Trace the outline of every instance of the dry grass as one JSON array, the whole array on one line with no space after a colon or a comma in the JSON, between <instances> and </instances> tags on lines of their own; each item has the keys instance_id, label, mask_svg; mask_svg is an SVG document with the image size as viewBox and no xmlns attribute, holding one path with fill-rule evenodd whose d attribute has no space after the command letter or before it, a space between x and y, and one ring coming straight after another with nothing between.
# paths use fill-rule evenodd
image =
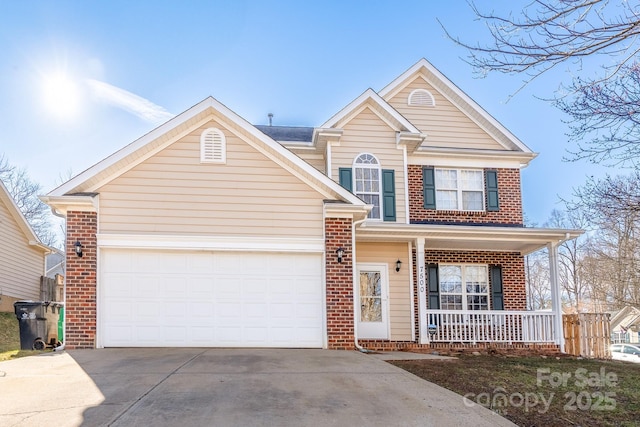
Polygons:
<instances>
[{"instance_id":1,"label":"dry grass","mask_svg":"<svg viewBox=\"0 0 640 427\"><path fill-rule=\"evenodd\" d=\"M0 361L9 360L14 358L40 354L42 353L42 351L20 350L19 324L14 313L0 313Z\"/></svg>"},{"instance_id":2,"label":"dry grass","mask_svg":"<svg viewBox=\"0 0 640 427\"><path fill-rule=\"evenodd\" d=\"M469 398L472 402L488 407L518 425L530 427L535 426L640 426L640 364L610 361L586 360L565 357L561 358L486 356L464 355L453 361L438 360L396 361L391 363L414 374Z\"/></svg>"}]
</instances>

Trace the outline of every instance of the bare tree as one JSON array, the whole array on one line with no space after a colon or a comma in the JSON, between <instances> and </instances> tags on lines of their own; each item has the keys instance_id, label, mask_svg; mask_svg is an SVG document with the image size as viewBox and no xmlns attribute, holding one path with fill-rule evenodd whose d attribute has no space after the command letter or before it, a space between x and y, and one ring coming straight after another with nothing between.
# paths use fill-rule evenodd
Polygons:
<instances>
[{"instance_id":1,"label":"bare tree","mask_svg":"<svg viewBox=\"0 0 640 427\"><path fill-rule=\"evenodd\" d=\"M556 106L569 115L570 139L578 145L571 153L570 160L585 159L610 165L621 164L637 166L636 159L640 152L640 132L637 125L640 120L640 65L638 37L640 33L640 10L636 2L603 0L533 0L515 14L509 13L501 15L481 11L473 2L469 3L477 17L486 23L491 41L486 46L475 42L466 42L445 31L451 40L470 51L468 61L482 77L492 72L525 75L523 86L562 63L576 77L559 88L556 96L543 96L553 99ZM590 76L584 76L586 62L595 63L600 58L601 73Z\"/></svg>"},{"instance_id":2,"label":"bare tree","mask_svg":"<svg viewBox=\"0 0 640 427\"><path fill-rule=\"evenodd\" d=\"M54 246L57 241L56 235L52 228L50 220L51 213L47 205L38 199L37 195L41 190L41 186L30 179L26 169L13 167L4 156L0 154L0 179L3 183L19 208L40 240L47 245Z\"/></svg>"},{"instance_id":3,"label":"bare tree","mask_svg":"<svg viewBox=\"0 0 640 427\"><path fill-rule=\"evenodd\" d=\"M484 74L494 71L510 74L523 73L529 76L528 81L563 63L570 63L580 66L584 58L599 54L615 56L617 61L606 68L611 76L624 64L633 62L640 48L635 44L640 33L640 13L634 2L602 0L534 0L518 11L518 19L511 12L505 16L482 12L473 2L469 3L477 17L485 22L492 39L491 44L484 46L478 43L465 42L447 32L447 36L458 44L468 49L470 53L469 62L480 73Z\"/></svg>"},{"instance_id":4,"label":"bare tree","mask_svg":"<svg viewBox=\"0 0 640 427\"><path fill-rule=\"evenodd\" d=\"M637 191L640 185L640 173L636 172L628 176L608 177L598 180L591 178L585 185L574 192L574 200L567 204L570 211L581 211L591 226L591 243L585 259L585 265L589 265L589 275L594 296L598 295L598 300L614 309L629 304L640 307L640 204L640 197Z\"/></svg>"},{"instance_id":5,"label":"bare tree","mask_svg":"<svg viewBox=\"0 0 640 427\"><path fill-rule=\"evenodd\" d=\"M559 279L565 304L572 307L574 311L579 312L590 306L590 286L583 276L583 268L582 264L583 250L583 242L584 238L580 237L562 243L558 249ZM579 229L585 228L586 220L579 210L568 210L564 212L553 210L549 222L545 225L553 227Z\"/></svg>"},{"instance_id":6,"label":"bare tree","mask_svg":"<svg viewBox=\"0 0 640 427\"><path fill-rule=\"evenodd\" d=\"M527 292L527 304L529 310L538 310L549 309L552 305L549 276L548 250L547 249L535 252L526 256L525 261Z\"/></svg>"},{"instance_id":7,"label":"bare tree","mask_svg":"<svg viewBox=\"0 0 640 427\"><path fill-rule=\"evenodd\" d=\"M620 165L639 168L638 160L640 152L640 62L620 67L620 72L605 81L576 78L571 84L569 90L572 96L557 98L554 103L557 107L571 117L567 122L570 128L569 139L576 143L576 149L570 150L570 160L585 159L608 166Z\"/></svg>"}]
</instances>

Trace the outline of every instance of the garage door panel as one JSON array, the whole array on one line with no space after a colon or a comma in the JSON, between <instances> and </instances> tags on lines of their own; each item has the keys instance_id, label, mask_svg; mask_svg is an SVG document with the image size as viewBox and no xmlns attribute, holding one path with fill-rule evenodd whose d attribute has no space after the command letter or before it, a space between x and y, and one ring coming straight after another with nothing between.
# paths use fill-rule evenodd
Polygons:
<instances>
[{"instance_id":1,"label":"garage door panel","mask_svg":"<svg viewBox=\"0 0 640 427\"><path fill-rule=\"evenodd\" d=\"M185 284L185 286L181 289L187 289L188 294L191 298L196 300L200 299L205 300L212 300L214 296L214 292L213 281L211 278L203 277L195 277Z\"/></svg>"},{"instance_id":2,"label":"garage door panel","mask_svg":"<svg viewBox=\"0 0 640 427\"><path fill-rule=\"evenodd\" d=\"M214 346L321 347L323 343L323 312L321 278L322 256L317 254L232 253L102 249L101 256L100 306L102 311L100 328L104 346Z\"/></svg>"}]
</instances>

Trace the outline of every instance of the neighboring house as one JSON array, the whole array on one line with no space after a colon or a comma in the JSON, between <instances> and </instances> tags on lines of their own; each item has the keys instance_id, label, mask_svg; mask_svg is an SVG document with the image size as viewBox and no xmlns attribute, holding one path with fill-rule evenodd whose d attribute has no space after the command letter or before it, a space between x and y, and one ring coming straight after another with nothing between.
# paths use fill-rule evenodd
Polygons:
<instances>
[{"instance_id":1,"label":"neighboring house","mask_svg":"<svg viewBox=\"0 0 640 427\"><path fill-rule=\"evenodd\" d=\"M523 227L520 172L536 155L430 64L421 60L379 92L369 89L320 126L314 128L253 126L211 96L41 198L67 219L66 314L68 347L143 347L188 346L404 349L433 346L538 346L551 349L563 348L563 339L557 275L557 246L581 231ZM524 255L545 247L549 249L554 303L553 312L526 312Z\"/></svg>"},{"instance_id":2,"label":"neighboring house","mask_svg":"<svg viewBox=\"0 0 640 427\"><path fill-rule=\"evenodd\" d=\"M54 279L58 276L65 276L65 269L66 255L64 251L58 249L54 249L46 258L46 267L45 276Z\"/></svg>"},{"instance_id":3,"label":"neighboring house","mask_svg":"<svg viewBox=\"0 0 640 427\"><path fill-rule=\"evenodd\" d=\"M612 343L640 343L640 311L637 307L627 306L612 315L610 322Z\"/></svg>"},{"instance_id":4,"label":"neighboring house","mask_svg":"<svg viewBox=\"0 0 640 427\"><path fill-rule=\"evenodd\" d=\"M0 312L14 312L13 303L19 300L38 300L40 296L40 279L45 273L45 258L53 249L41 243L4 185L0 180Z\"/></svg>"}]
</instances>

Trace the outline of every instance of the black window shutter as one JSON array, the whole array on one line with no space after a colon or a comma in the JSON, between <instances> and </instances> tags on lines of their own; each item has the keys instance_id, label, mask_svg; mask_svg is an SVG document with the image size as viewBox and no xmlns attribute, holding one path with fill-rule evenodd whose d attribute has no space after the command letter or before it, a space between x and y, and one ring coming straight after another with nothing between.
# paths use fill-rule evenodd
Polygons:
<instances>
[{"instance_id":1,"label":"black window shutter","mask_svg":"<svg viewBox=\"0 0 640 427\"><path fill-rule=\"evenodd\" d=\"M487 198L487 211L499 211L498 185L497 174L497 170L486 170L485 175Z\"/></svg>"},{"instance_id":2,"label":"black window shutter","mask_svg":"<svg viewBox=\"0 0 640 427\"><path fill-rule=\"evenodd\" d=\"M383 207L383 221L396 221L396 208L395 185L395 175L394 170L382 169Z\"/></svg>"},{"instance_id":3,"label":"black window shutter","mask_svg":"<svg viewBox=\"0 0 640 427\"><path fill-rule=\"evenodd\" d=\"M339 168L339 184L344 188L350 191L352 191L352 169L350 168Z\"/></svg>"},{"instance_id":4,"label":"black window shutter","mask_svg":"<svg viewBox=\"0 0 640 427\"><path fill-rule=\"evenodd\" d=\"M428 274L428 309L432 310L440 308L439 281L438 276L438 264L429 264L427 268Z\"/></svg>"},{"instance_id":5,"label":"black window shutter","mask_svg":"<svg viewBox=\"0 0 640 427\"><path fill-rule=\"evenodd\" d=\"M431 167L423 167L423 191L424 209L436 209L436 195L435 180L434 169Z\"/></svg>"},{"instance_id":6,"label":"black window shutter","mask_svg":"<svg viewBox=\"0 0 640 427\"><path fill-rule=\"evenodd\" d=\"M490 266L492 302L492 310L504 310L503 284L502 277L502 270L501 266Z\"/></svg>"}]
</instances>

